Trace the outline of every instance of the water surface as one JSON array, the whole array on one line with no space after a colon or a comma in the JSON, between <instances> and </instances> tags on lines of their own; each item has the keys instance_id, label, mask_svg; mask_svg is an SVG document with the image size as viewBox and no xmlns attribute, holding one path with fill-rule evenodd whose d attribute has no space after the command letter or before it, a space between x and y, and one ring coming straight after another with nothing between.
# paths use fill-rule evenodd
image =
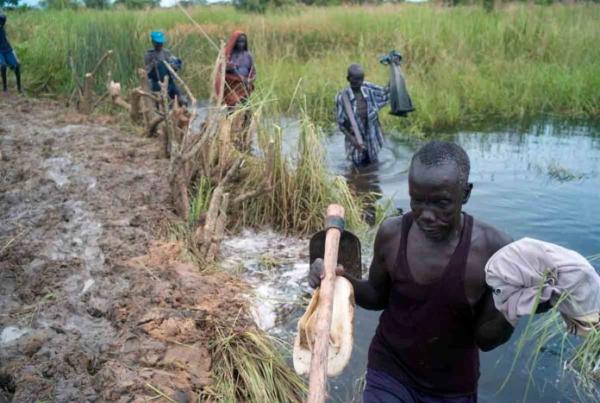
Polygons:
<instances>
[{"instance_id":1,"label":"water surface","mask_svg":"<svg viewBox=\"0 0 600 403\"><path fill-rule=\"evenodd\" d=\"M461 133L439 137L457 142L466 150L471 160L471 181L475 184L471 198L464 209L477 218L495 226L516 239L527 236L559 244L589 256L600 252L600 132L597 127L582 125L537 124L527 131L501 131L490 133ZM334 135L328 142L329 162L335 171L344 175L359 188L378 191L391 198L398 207L409 210L409 203L406 173L410 157L421 143L408 139L388 143L382 153L381 163L375 168L359 174L345 161L333 158L334 151L342 148L343 138ZM524 363L528 355L522 357L504 389L498 391L506 377L516 351L515 342L523 326L522 322L510 342L488 353L481 353L481 376L479 384L479 397L481 402L511 402L522 401L530 376ZM586 401L573 392L573 378L560 376L557 354L560 346L551 344L538 362L533 374L535 385L530 385L527 401L553 402ZM343 375L333 381L336 400L347 401L352 392L353 381L364 373L368 346L378 322L379 313L358 308L356 312L355 333L355 345L352 361Z\"/></svg>"},{"instance_id":2,"label":"water surface","mask_svg":"<svg viewBox=\"0 0 600 403\"><path fill-rule=\"evenodd\" d=\"M474 184L473 193L465 211L518 239L526 236L556 243L575 250L585 256L600 253L600 130L590 124L564 124L546 122L534 125L526 130L501 130L486 133L466 132L437 136L458 143L469 153L471 161L471 180ZM305 278L308 269L306 253L309 247L306 241L269 234L244 234L225 243L225 247L246 269L245 274L250 282L257 285L257 317L267 330L292 342L297 321L303 310L302 304L310 294ZM572 376L561 377L558 354L559 346L554 343L549 344L533 371L533 385L525 364L527 353L520 358L514 372L503 389L499 390L506 378L516 352L515 343L521 330L520 325L511 341L491 352L481 354L481 376L479 384L479 401L509 403L523 401L528 383L530 388L526 402L560 402L583 401L574 391ZM407 169L412 155L421 143L409 138L398 141L387 141L377 165L358 172L343 157L343 137L338 134L330 137L324 144L330 169L336 174L345 176L352 187L361 192L376 191L391 199L396 206L408 211ZM355 318L355 343L351 362L342 375L330 381L333 401L349 402L355 394L356 382L364 375L368 347L376 327L380 313L357 308ZM285 129L287 148L293 151L298 128L292 124ZM257 245L253 256L245 256L239 246L250 240ZM269 260L278 262L278 269L270 268Z\"/></svg>"}]
</instances>

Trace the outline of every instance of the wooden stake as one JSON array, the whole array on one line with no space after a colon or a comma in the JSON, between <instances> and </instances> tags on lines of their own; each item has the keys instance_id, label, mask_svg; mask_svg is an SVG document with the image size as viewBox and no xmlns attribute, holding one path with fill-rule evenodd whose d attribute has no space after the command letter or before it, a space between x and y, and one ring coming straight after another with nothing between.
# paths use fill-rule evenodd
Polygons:
<instances>
[{"instance_id":1,"label":"wooden stake","mask_svg":"<svg viewBox=\"0 0 600 403\"><path fill-rule=\"evenodd\" d=\"M141 95L139 90L135 89L130 93L130 100L131 104L130 113L130 118L136 123L141 123L143 116L142 117Z\"/></svg>"},{"instance_id":2,"label":"wooden stake","mask_svg":"<svg viewBox=\"0 0 600 403\"><path fill-rule=\"evenodd\" d=\"M329 346L331 319L332 313L337 261L339 245L342 230L338 228L329 228L326 234L324 260L324 277L321 283L319 291L319 303L315 328L315 343L312 350L311 363L309 381L309 392L307 403L323 403L326 397L328 348ZM343 220L344 216L344 210L342 206L335 204L330 204L327 209L327 217L335 217Z\"/></svg>"},{"instance_id":3,"label":"wooden stake","mask_svg":"<svg viewBox=\"0 0 600 403\"><path fill-rule=\"evenodd\" d=\"M107 86L108 94L110 94L112 102L116 105L121 107L129 111L131 110L132 106L123 99L122 99L120 94L121 90L120 83L115 82L110 80Z\"/></svg>"},{"instance_id":4,"label":"wooden stake","mask_svg":"<svg viewBox=\"0 0 600 403\"><path fill-rule=\"evenodd\" d=\"M91 113L93 108L93 96L94 76L90 73L86 73L84 77L83 93L80 104L80 112L86 114Z\"/></svg>"},{"instance_id":5,"label":"wooden stake","mask_svg":"<svg viewBox=\"0 0 600 403\"><path fill-rule=\"evenodd\" d=\"M156 104L146 97L142 97L141 104L141 112L146 128L149 125L151 112L156 109ZM142 92L150 94L151 93L146 72L144 69L138 69L137 72L140 83L139 87Z\"/></svg>"}]
</instances>

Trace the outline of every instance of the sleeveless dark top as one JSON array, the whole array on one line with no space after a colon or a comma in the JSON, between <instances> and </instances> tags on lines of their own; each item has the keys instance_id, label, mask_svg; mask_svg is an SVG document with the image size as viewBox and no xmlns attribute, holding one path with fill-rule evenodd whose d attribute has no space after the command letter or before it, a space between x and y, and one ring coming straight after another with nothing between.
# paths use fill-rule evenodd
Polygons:
<instances>
[{"instance_id":1,"label":"sleeveless dark top","mask_svg":"<svg viewBox=\"0 0 600 403\"><path fill-rule=\"evenodd\" d=\"M409 269L406 251L408 234L414 218L410 212L403 217L401 240L396 264L391 274L392 284L388 305L381 315L379 324L369 350L368 367L385 372L411 387L433 395L448 397L457 397L476 393L479 374L479 352L474 339L474 313L466 297L464 281L474 219L466 213L459 242L445 269L441 278L428 285L416 283Z\"/></svg>"}]
</instances>

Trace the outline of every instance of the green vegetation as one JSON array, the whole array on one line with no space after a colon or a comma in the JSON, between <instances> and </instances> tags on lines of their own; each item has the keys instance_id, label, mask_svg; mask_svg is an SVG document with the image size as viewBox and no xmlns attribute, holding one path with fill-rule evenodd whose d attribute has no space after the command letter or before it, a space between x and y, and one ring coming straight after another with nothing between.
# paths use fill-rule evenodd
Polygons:
<instances>
[{"instance_id":1,"label":"green vegetation","mask_svg":"<svg viewBox=\"0 0 600 403\"><path fill-rule=\"evenodd\" d=\"M208 209L213 189L210 182L207 177L201 176L196 186L195 192L192 193L190 211L190 215L189 220L191 224L195 225L199 219L202 213L206 212Z\"/></svg>"},{"instance_id":2,"label":"green vegetation","mask_svg":"<svg viewBox=\"0 0 600 403\"><path fill-rule=\"evenodd\" d=\"M368 80L385 84L388 71L378 63L378 56L394 48L404 55L407 80L417 111L404 121L382 114L388 125L415 132L478 125L493 120L509 121L538 114L598 118L600 111L600 50L596 42L600 34L600 7L593 4L543 6L508 5L489 13L477 6L445 8L429 5L399 5L317 8L299 6L265 14L245 14L231 7L191 7L189 12L207 34L218 43L237 27L247 31L259 72L258 88L264 98L277 98L280 111L299 113L298 99L306 99L305 109L311 119L320 123L331 122L334 94L345 84L345 69L350 62L359 62L365 66ZM69 10L40 12L35 11L11 15L7 29L24 66L25 82L29 90L38 93L69 94L73 86L68 60L72 54L78 76L91 69L106 49L115 49L113 77L127 86L135 84L135 68L140 66L143 54L149 47L148 32L155 29L166 29L171 48L184 59L184 77L199 97L207 97L210 91L209 76L217 51L179 9L134 11Z\"/></svg>"},{"instance_id":3,"label":"green vegetation","mask_svg":"<svg viewBox=\"0 0 600 403\"><path fill-rule=\"evenodd\" d=\"M310 234L322 228L324 213L329 204L338 203L344 206L346 222L349 228L360 231L365 229L365 224L362 218L363 199L351 193L345 180L340 177L332 177L326 167L322 142L323 133L304 115L301 124L301 132L295 152L291 155L285 155L282 148L283 143L282 132L277 126L267 124L257 133L261 157L248 159L242 170L245 179L243 185L249 191L263 187L267 176L270 189L244 202L236 215L238 226L256 226L271 225L283 232Z\"/></svg>"},{"instance_id":4,"label":"green vegetation","mask_svg":"<svg viewBox=\"0 0 600 403\"><path fill-rule=\"evenodd\" d=\"M587 335L576 337L572 335L567 327L558 307L569 298L569 294L562 294L551 310L540 317L532 314L528 316L526 326L516 342L516 353L512 360L512 364L501 388L506 386L525 350L530 354L524 366L529 373L528 383L522 401L527 401L528 392L535 383L534 373L543 352L552 344L558 346L558 361L564 373L568 371L574 374L575 390L582 401L600 402L600 390L598 386L600 379L600 329L594 328ZM532 312L536 311L540 301L542 286L536 297ZM593 256L590 261L597 257Z\"/></svg>"}]
</instances>

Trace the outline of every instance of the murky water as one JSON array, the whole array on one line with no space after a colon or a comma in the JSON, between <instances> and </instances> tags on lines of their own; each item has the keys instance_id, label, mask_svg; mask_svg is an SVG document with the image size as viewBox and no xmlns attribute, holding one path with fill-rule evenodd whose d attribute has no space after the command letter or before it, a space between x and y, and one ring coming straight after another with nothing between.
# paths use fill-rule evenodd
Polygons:
<instances>
[{"instance_id":1,"label":"murky water","mask_svg":"<svg viewBox=\"0 0 600 403\"><path fill-rule=\"evenodd\" d=\"M527 236L553 242L576 250L585 256L600 253L600 130L589 126L565 126L540 124L525 132L464 133L444 137L455 141L465 148L471 159L471 179L474 184L473 196L464 209L476 217L508 233L515 239ZM410 157L419 145L416 141L406 140L398 142L388 142L378 168L357 174L345 161L330 160L333 168L346 176L358 187L380 191L386 196L392 197L396 205L408 212L409 202L406 175ZM479 384L480 402L521 402L530 379L528 370L524 364L528 355L523 356L503 390L499 390L507 375L516 352L515 343L522 325L510 342L491 352L481 354L481 376ZM561 379L557 354L560 346L550 345L539 361L533 373L534 385L530 384L527 401L561 402L582 400L574 392L572 379L568 376ZM368 347L380 314L359 308L356 315L355 344L352 361L343 375L333 382L339 401L346 401L351 392L354 380L363 374ZM340 149L343 141L338 135L330 139L328 149Z\"/></svg>"},{"instance_id":2,"label":"murky water","mask_svg":"<svg viewBox=\"0 0 600 403\"><path fill-rule=\"evenodd\" d=\"M508 233L515 239L527 236L553 242L576 250L585 256L600 253L600 129L590 125L537 124L525 131L507 130L488 133L463 133L439 136L459 142L471 157L471 180L474 184L474 190L465 210L476 217ZM582 401L573 391L573 378L560 376L558 345L549 345L533 371L534 384L530 383L529 370L524 364L527 356L522 357L505 387L499 390L506 378L516 351L515 342L519 333L519 328L510 342L491 352L481 354L481 376L479 384L480 402L522 402L528 382L530 388L526 400L550 402ZM326 146L329 165L334 172L345 176L351 185L362 191L376 191L393 199L396 206L408 211L407 170L411 156L420 144L412 139L388 141L381 154L379 164L361 172L355 171L347 160L341 158L343 151L343 136L335 135L327 139ZM267 309L276 316L261 315L269 318L270 331L291 340L301 309L289 308L306 296L306 283L301 269L307 270L305 255L293 253L280 261L279 271L270 275L260 274L260 254L244 263L247 277L262 287L258 300L271 307ZM341 376L330 381L334 401L349 402L354 393L356 381L364 374L368 347L381 313L357 308L355 319L355 343L351 362ZM282 251L287 245L306 246L307 242L292 241L281 238L275 242ZM284 306L270 299L270 290L279 290L278 299L288 295ZM294 138L294 125L289 128L289 137ZM262 249L262 253L280 253ZM597 270L600 262L595 262Z\"/></svg>"}]
</instances>

